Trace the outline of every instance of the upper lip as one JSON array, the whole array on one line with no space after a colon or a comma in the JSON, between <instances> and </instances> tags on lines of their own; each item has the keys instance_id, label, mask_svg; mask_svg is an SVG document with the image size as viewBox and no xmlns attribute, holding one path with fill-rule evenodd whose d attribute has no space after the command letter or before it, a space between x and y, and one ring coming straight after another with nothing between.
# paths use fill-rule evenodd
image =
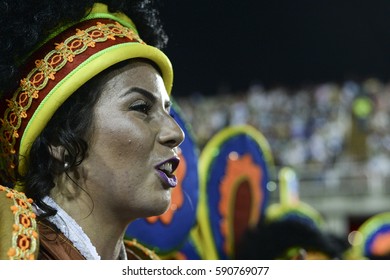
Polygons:
<instances>
[{"instance_id":1,"label":"upper lip","mask_svg":"<svg viewBox=\"0 0 390 280\"><path fill-rule=\"evenodd\" d=\"M163 161L155 166L155 168L162 171L168 175L172 175L174 173L178 166L180 161L179 157L175 156Z\"/></svg>"}]
</instances>

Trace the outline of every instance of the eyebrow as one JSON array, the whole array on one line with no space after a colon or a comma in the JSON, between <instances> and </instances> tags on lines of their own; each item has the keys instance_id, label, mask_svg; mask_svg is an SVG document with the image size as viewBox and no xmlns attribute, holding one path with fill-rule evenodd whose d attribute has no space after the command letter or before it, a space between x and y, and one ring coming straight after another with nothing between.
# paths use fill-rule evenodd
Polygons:
<instances>
[{"instance_id":1,"label":"eyebrow","mask_svg":"<svg viewBox=\"0 0 390 280\"><path fill-rule=\"evenodd\" d=\"M126 96L134 92L138 93L144 96L150 100L150 101L155 102L156 102L157 98L150 92L142 88L138 87L131 87L130 89L125 92L120 96L121 98Z\"/></svg>"},{"instance_id":2,"label":"eyebrow","mask_svg":"<svg viewBox=\"0 0 390 280\"><path fill-rule=\"evenodd\" d=\"M123 93L120 97L122 98L134 92L138 93L144 96L149 99L152 103L155 103L157 100L156 96L154 95L150 92L142 88L138 87L131 87L130 89ZM169 99L169 101L166 101L164 105L166 108L170 108L172 107L172 103Z\"/></svg>"}]
</instances>

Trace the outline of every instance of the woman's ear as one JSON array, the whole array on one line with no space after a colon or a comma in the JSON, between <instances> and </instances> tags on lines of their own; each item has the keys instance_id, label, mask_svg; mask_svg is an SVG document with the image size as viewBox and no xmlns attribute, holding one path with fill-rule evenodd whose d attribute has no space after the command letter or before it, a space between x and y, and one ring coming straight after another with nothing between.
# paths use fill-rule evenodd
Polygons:
<instances>
[{"instance_id":1,"label":"woman's ear","mask_svg":"<svg viewBox=\"0 0 390 280\"><path fill-rule=\"evenodd\" d=\"M69 156L67 151L62 145L54 146L55 145L50 145L49 147L51 156L55 159L58 165L58 168L61 170L65 170L69 168L70 167Z\"/></svg>"},{"instance_id":2,"label":"woman's ear","mask_svg":"<svg viewBox=\"0 0 390 280\"><path fill-rule=\"evenodd\" d=\"M65 148L61 145L55 146L50 144L49 149L51 156L60 162L64 162L65 150Z\"/></svg>"}]
</instances>

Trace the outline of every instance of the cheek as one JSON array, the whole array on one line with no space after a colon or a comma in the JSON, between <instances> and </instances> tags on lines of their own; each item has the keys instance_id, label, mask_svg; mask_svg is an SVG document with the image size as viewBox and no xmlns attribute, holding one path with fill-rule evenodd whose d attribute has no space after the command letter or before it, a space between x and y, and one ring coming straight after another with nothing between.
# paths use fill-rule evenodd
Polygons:
<instances>
[{"instance_id":1,"label":"cheek","mask_svg":"<svg viewBox=\"0 0 390 280\"><path fill-rule=\"evenodd\" d=\"M141 135L137 133L133 134L129 133L116 133L111 135L117 135L114 137L110 137L110 142L106 141L101 151L103 154L102 156L104 160L111 163L111 167L121 173L125 173L128 175L132 175L133 178L146 169L147 164L148 165L151 152L153 145L149 144L152 142L145 140L145 135Z\"/></svg>"},{"instance_id":2,"label":"cheek","mask_svg":"<svg viewBox=\"0 0 390 280\"><path fill-rule=\"evenodd\" d=\"M153 137L150 128L139 120L127 118L121 114L114 116L112 115L99 118L96 123L95 130L91 138L89 154L91 158L91 163L97 167L106 168L118 174L118 176L128 176L133 170L139 172L149 163L149 158L153 149Z\"/></svg>"}]
</instances>

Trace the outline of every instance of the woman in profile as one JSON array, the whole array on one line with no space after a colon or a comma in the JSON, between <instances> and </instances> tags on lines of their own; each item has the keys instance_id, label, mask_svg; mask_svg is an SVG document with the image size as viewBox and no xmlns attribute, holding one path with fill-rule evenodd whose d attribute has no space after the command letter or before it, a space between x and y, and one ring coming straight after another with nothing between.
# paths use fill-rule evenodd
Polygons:
<instances>
[{"instance_id":1,"label":"woman in profile","mask_svg":"<svg viewBox=\"0 0 390 280\"><path fill-rule=\"evenodd\" d=\"M179 163L177 148L184 138L183 132L170 114L170 94L173 77L170 61L161 50L166 45L166 36L161 26L156 8L148 1L80 1L76 0L58 1L20 1L9 0L0 2L1 12L0 79L1 161L0 214L0 259L154 259L159 257L135 242L125 242L123 238L128 224L135 219L164 213L169 206L171 190L177 183L174 173Z\"/></svg>"}]
</instances>

